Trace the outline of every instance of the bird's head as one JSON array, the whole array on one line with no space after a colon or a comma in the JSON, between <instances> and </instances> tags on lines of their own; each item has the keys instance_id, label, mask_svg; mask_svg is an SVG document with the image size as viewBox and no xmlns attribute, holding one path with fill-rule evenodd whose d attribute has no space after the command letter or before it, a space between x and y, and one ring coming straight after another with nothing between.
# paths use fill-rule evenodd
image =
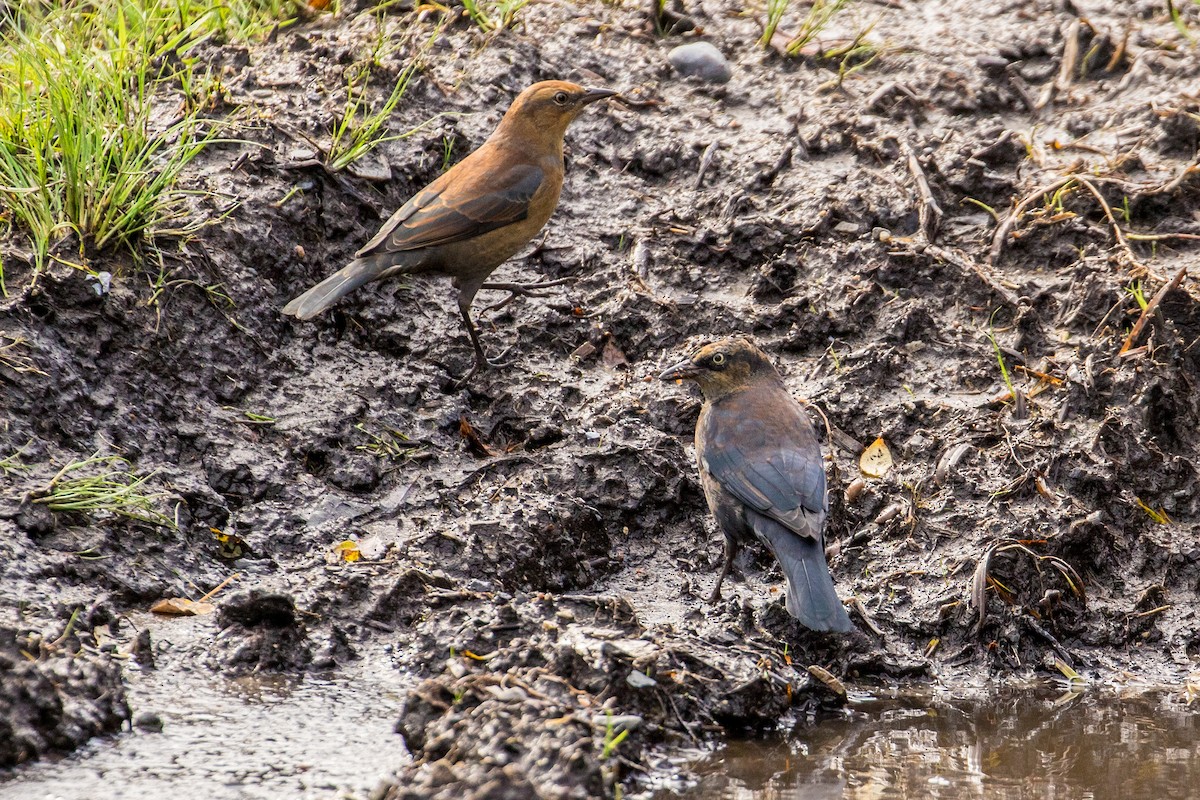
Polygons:
<instances>
[{"instance_id":1,"label":"bird's head","mask_svg":"<svg viewBox=\"0 0 1200 800\"><path fill-rule=\"evenodd\" d=\"M665 381L680 380L693 380L698 384L706 400L710 402L764 380L780 381L780 376L766 355L749 338L738 336L725 339L702 346L688 358L661 372L660 379Z\"/></svg>"},{"instance_id":2,"label":"bird's head","mask_svg":"<svg viewBox=\"0 0 1200 800\"><path fill-rule=\"evenodd\" d=\"M615 91L604 89L587 89L574 83L563 81L544 81L535 84L523 91L514 101L506 114L502 124L518 124L532 134L547 137L556 137L560 142L570 123L587 106L597 101L616 95Z\"/></svg>"}]
</instances>

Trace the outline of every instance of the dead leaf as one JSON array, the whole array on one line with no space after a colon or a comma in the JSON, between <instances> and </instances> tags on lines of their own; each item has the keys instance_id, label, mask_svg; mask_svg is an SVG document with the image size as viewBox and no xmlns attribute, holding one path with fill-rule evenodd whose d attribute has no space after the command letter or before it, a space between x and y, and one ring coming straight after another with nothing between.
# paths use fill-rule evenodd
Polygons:
<instances>
[{"instance_id":1,"label":"dead leaf","mask_svg":"<svg viewBox=\"0 0 1200 800\"><path fill-rule=\"evenodd\" d=\"M477 456L494 456L495 452L483 441L480 435L464 414L460 418L460 425L459 430L460 434L466 441L470 450Z\"/></svg>"},{"instance_id":2,"label":"dead leaf","mask_svg":"<svg viewBox=\"0 0 1200 800\"><path fill-rule=\"evenodd\" d=\"M806 668L812 676L821 682L831 691L835 694L841 697L847 697L847 691L845 686L839 679L826 669L818 665L811 665Z\"/></svg>"},{"instance_id":3,"label":"dead leaf","mask_svg":"<svg viewBox=\"0 0 1200 800\"><path fill-rule=\"evenodd\" d=\"M883 478L893 465L892 456L883 438L879 437L869 446L865 449L860 458L860 470L864 476L872 478Z\"/></svg>"},{"instance_id":4,"label":"dead leaf","mask_svg":"<svg viewBox=\"0 0 1200 800\"><path fill-rule=\"evenodd\" d=\"M166 598L158 601L151 606L150 611L157 614L180 616L202 615L212 613L215 609L215 604L201 601L194 601L184 598Z\"/></svg>"},{"instance_id":5,"label":"dead leaf","mask_svg":"<svg viewBox=\"0 0 1200 800\"><path fill-rule=\"evenodd\" d=\"M614 343L610 337L605 343L601 356L603 364L610 368L627 367L628 363L625 355Z\"/></svg>"},{"instance_id":6,"label":"dead leaf","mask_svg":"<svg viewBox=\"0 0 1200 800\"><path fill-rule=\"evenodd\" d=\"M585 342L571 353L571 358L577 360L583 360L593 355L597 352L597 347L590 342Z\"/></svg>"}]
</instances>

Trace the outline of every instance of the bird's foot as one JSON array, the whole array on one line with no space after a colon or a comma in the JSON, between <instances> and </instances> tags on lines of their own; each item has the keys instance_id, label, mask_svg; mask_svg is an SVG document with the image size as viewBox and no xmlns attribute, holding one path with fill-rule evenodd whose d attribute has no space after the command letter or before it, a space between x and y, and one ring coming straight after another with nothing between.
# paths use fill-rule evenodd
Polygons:
<instances>
[{"instance_id":1,"label":"bird's foot","mask_svg":"<svg viewBox=\"0 0 1200 800\"><path fill-rule=\"evenodd\" d=\"M464 388L475 375L480 372L482 368L481 364L477 361L467 373L452 384L451 391L456 392ZM488 362L484 362L486 365Z\"/></svg>"},{"instance_id":2,"label":"bird's foot","mask_svg":"<svg viewBox=\"0 0 1200 800\"><path fill-rule=\"evenodd\" d=\"M483 311L491 311L500 309L512 302L517 296L542 296L541 291L547 289L571 283L573 279L569 278L564 278L556 280L529 284L513 283L485 283L480 286L481 290L505 291L509 293L507 297L496 303L485 307Z\"/></svg>"},{"instance_id":3,"label":"bird's foot","mask_svg":"<svg viewBox=\"0 0 1200 800\"><path fill-rule=\"evenodd\" d=\"M462 377L453 383L451 390L458 391L465 387L474 376L488 368L506 368L512 366L517 359L510 357L516 349L515 344L507 349L495 359L489 359L479 353L471 369Z\"/></svg>"},{"instance_id":4,"label":"bird's foot","mask_svg":"<svg viewBox=\"0 0 1200 800\"><path fill-rule=\"evenodd\" d=\"M706 602L711 605L721 601L722 597L719 583L709 595Z\"/></svg>"},{"instance_id":5,"label":"bird's foot","mask_svg":"<svg viewBox=\"0 0 1200 800\"><path fill-rule=\"evenodd\" d=\"M487 366L494 368L506 368L514 365L517 361L516 356L517 345L513 344L494 359L485 359Z\"/></svg>"}]
</instances>

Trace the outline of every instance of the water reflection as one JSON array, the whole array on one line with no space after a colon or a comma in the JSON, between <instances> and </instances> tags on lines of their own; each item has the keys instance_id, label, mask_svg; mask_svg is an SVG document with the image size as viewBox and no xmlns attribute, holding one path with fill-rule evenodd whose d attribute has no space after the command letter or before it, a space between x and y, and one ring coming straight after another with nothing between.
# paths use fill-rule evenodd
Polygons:
<instances>
[{"instance_id":1,"label":"water reflection","mask_svg":"<svg viewBox=\"0 0 1200 800\"><path fill-rule=\"evenodd\" d=\"M661 790L654 799L679 798L713 800L874 800L888 798L962 798L1130 800L1200 796L1200 744L1195 713L1176 695L1163 694L1122 697L1094 691L1072 696L1049 690L1008 690L983 700L912 696L868 699L855 703L847 716L828 719L784 739L735 742L691 767L701 775L700 784L681 794Z\"/></svg>"},{"instance_id":2,"label":"water reflection","mask_svg":"<svg viewBox=\"0 0 1200 800\"><path fill-rule=\"evenodd\" d=\"M134 731L94 740L76 753L0 772L0 799L5 800L159 800L166 798L218 800L297 800L365 795L385 775L408 758L393 727L401 689L366 677L326 679L311 675L303 679L261 675L230 679L189 676L168 670L147 672L127 671L134 708L157 711L164 723L162 732Z\"/></svg>"}]
</instances>

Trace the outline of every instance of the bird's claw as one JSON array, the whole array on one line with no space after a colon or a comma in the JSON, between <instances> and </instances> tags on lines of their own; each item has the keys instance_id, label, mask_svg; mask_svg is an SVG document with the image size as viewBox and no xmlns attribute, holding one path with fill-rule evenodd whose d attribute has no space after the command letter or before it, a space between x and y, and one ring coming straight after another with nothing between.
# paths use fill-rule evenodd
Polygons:
<instances>
[{"instance_id":1,"label":"bird's claw","mask_svg":"<svg viewBox=\"0 0 1200 800\"><path fill-rule=\"evenodd\" d=\"M507 297L496 303L487 306L482 310L486 312L500 309L506 306L519 296L541 296L540 292L546 289L571 283L572 278L563 278L556 280L529 284L511 283L485 283L480 286L481 290L505 291L509 293Z\"/></svg>"},{"instance_id":2,"label":"bird's claw","mask_svg":"<svg viewBox=\"0 0 1200 800\"><path fill-rule=\"evenodd\" d=\"M517 349L516 345L512 345L493 360L494 359L486 359L486 363L489 367L498 368L506 368L516 364L516 359L513 352Z\"/></svg>"},{"instance_id":3,"label":"bird's claw","mask_svg":"<svg viewBox=\"0 0 1200 800\"><path fill-rule=\"evenodd\" d=\"M506 368L511 366L516 362L516 358L509 358L517 348L515 344L500 354L496 359L488 359L480 353L469 372L453 383L451 390L458 391L465 387L474 376L488 368Z\"/></svg>"},{"instance_id":4,"label":"bird's claw","mask_svg":"<svg viewBox=\"0 0 1200 800\"><path fill-rule=\"evenodd\" d=\"M499 282L500 283L483 283L479 288L489 290L506 291L516 294L532 294L540 290L568 284L573 282L573 278L561 278L555 280L528 284Z\"/></svg>"}]
</instances>

